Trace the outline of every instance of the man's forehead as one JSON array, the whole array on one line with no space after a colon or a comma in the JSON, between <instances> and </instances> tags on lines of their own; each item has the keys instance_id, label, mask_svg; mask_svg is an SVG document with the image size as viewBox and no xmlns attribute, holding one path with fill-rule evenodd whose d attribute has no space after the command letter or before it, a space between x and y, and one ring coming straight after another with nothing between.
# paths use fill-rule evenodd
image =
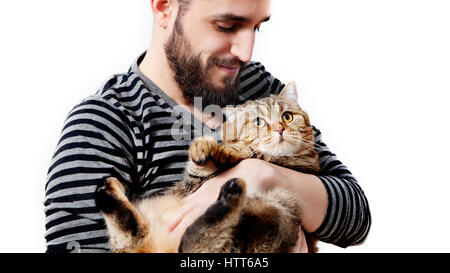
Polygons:
<instances>
[{"instance_id":1,"label":"man's forehead","mask_svg":"<svg viewBox=\"0 0 450 273\"><path fill-rule=\"evenodd\" d=\"M192 0L198 8L197 10L201 10L204 14L213 19L231 21L236 21L246 23L258 23L268 21L270 18L270 0Z\"/></svg>"}]
</instances>

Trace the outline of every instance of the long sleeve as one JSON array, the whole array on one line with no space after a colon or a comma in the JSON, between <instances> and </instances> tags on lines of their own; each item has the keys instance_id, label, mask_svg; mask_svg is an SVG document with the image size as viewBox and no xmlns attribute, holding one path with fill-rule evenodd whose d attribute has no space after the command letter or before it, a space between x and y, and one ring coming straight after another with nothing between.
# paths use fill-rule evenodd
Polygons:
<instances>
[{"instance_id":1,"label":"long sleeve","mask_svg":"<svg viewBox=\"0 0 450 273\"><path fill-rule=\"evenodd\" d=\"M321 172L318 176L326 188L328 196L328 205L326 215L322 224L314 234L322 241L342 247L346 247L362 243L367 236L371 225L371 216L368 201L362 189L352 174L337 158L323 142L320 130L314 127L315 135L316 148L319 154L321 166Z\"/></svg>"}]
</instances>

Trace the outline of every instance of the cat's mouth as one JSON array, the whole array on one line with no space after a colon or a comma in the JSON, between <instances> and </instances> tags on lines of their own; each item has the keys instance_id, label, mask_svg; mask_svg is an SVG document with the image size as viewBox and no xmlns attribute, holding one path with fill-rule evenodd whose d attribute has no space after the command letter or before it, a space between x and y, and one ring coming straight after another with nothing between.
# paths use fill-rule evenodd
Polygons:
<instances>
[{"instance_id":1,"label":"cat's mouth","mask_svg":"<svg viewBox=\"0 0 450 273\"><path fill-rule=\"evenodd\" d=\"M281 147L292 145L292 143L283 138L279 138L278 143L277 142L276 146Z\"/></svg>"},{"instance_id":2,"label":"cat's mouth","mask_svg":"<svg viewBox=\"0 0 450 273\"><path fill-rule=\"evenodd\" d=\"M293 141L291 141L287 138L279 135L276 139L277 143L278 144L282 144L282 143L287 145L288 144L296 144L291 142Z\"/></svg>"},{"instance_id":3,"label":"cat's mouth","mask_svg":"<svg viewBox=\"0 0 450 273\"><path fill-rule=\"evenodd\" d=\"M297 148L298 144L295 144L292 140L287 137L278 135L280 136L278 136L273 138L272 137L271 144L267 145L266 150L266 152L275 155L289 155L293 153Z\"/></svg>"}]
</instances>

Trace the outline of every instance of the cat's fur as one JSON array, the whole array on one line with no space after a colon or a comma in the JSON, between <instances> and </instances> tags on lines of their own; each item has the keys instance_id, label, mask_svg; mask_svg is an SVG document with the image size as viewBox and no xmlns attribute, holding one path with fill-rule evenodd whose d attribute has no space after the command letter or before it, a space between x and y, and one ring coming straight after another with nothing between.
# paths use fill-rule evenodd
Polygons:
<instances>
[{"instance_id":1,"label":"cat's fur","mask_svg":"<svg viewBox=\"0 0 450 273\"><path fill-rule=\"evenodd\" d=\"M297 241L301 215L301 208L296 199L287 192L279 189L274 189L252 196L247 196L245 178L235 178L228 181L223 185L217 201L187 229L182 236L175 237L168 232L167 219L183 206L183 198L197 190L203 182L220 172L235 165L244 159L257 158L285 167L308 173L316 173L320 170L317 153L314 147L314 134L307 115L297 104L297 95L294 83L290 83L279 94L254 101L249 101L242 105L225 111L227 119L222 128L223 139L221 143L210 137L202 137L194 140L189 149L190 158L185 171L185 178L173 186L167 195L140 200L132 203L127 197L125 187L116 178L107 178L104 185L96 191L96 202L105 218L110 238L111 249L116 252L265 252L289 252ZM316 252L315 239L306 234L309 252Z\"/></svg>"}]
</instances>

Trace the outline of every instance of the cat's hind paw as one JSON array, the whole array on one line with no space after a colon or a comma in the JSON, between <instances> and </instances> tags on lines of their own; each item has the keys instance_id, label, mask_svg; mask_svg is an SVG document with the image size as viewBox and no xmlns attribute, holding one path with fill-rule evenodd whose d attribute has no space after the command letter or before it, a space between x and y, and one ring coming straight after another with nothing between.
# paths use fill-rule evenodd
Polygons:
<instances>
[{"instance_id":1,"label":"cat's hind paw","mask_svg":"<svg viewBox=\"0 0 450 273\"><path fill-rule=\"evenodd\" d=\"M232 207L236 207L242 205L245 200L246 196L246 186L245 181L239 178L233 178L229 180L222 186L218 199L218 201L224 204L225 205Z\"/></svg>"},{"instance_id":2,"label":"cat's hind paw","mask_svg":"<svg viewBox=\"0 0 450 273\"><path fill-rule=\"evenodd\" d=\"M115 210L117 206L121 203L123 199L126 199L124 186L115 178L111 177L104 179L104 186L99 186L94 194L94 198L97 206L102 212L108 214Z\"/></svg>"}]
</instances>

